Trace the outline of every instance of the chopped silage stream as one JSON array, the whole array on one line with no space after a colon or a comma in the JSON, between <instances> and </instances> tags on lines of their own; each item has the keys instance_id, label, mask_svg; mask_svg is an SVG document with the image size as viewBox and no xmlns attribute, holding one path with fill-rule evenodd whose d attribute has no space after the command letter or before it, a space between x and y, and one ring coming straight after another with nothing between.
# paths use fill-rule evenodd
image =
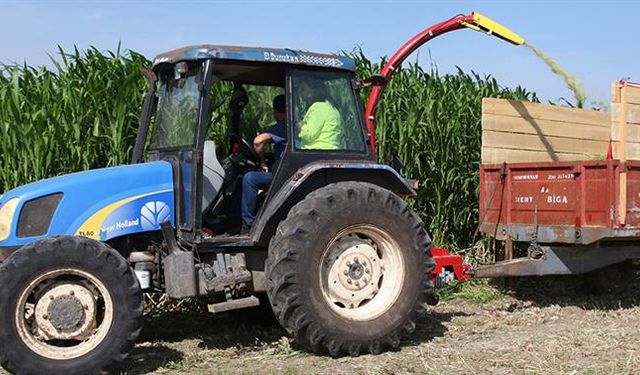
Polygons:
<instances>
[{"instance_id":1,"label":"chopped silage stream","mask_svg":"<svg viewBox=\"0 0 640 375\"><path fill-rule=\"evenodd\" d=\"M429 315L421 321L415 336L403 342L401 350L376 356L368 355L335 359L306 353L291 342L266 309L231 313L225 316L214 317L196 314L165 314L150 320L138 344L126 364L127 373L181 374L186 373L207 374L211 373L322 374L396 374L411 373L458 374L479 373L600 374L604 373L627 374L640 374L640 279L621 297L597 297L584 293L575 282L567 283L561 279L558 285L543 282L496 294L494 288L481 284L465 291L488 296L489 301L482 303L461 299L462 292L431 309Z\"/></svg>"}]
</instances>

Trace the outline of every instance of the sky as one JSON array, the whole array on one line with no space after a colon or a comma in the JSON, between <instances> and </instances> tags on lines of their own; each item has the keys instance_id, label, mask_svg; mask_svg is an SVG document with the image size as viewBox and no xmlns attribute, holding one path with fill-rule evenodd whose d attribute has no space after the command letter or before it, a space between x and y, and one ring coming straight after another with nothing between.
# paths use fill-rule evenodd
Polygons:
<instances>
[{"instance_id":1,"label":"sky","mask_svg":"<svg viewBox=\"0 0 640 375\"><path fill-rule=\"evenodd\" d=\"M50 65L49 55L55 55L59 44L63 49L95 47L101 50L115 50L121 41L122 48L134 50L150 58L165 51L193 44L221 44L300 49L319 52L337 52L358 47L371 59L391 54L412 36L427 27L461 13L479 12L505 25L551 56L569 73L581 82L587 95L587 102L610 103L611 82L622 78L640 82L640 49L637 45L636 15L640 12L640 1L544 1L371 1L325 0L269 1L27 1L0 0L0 63L26 62L30 65ZM512 87L519 85L537 93L542 100L558 101L562 98L574 98L561 79L555 75L526 47L512 45L476 32L464 29L447 34L429 42L408 59L428 67L434 63L442 73L455 71L456 67L495 77L501 85Z\"/></svg>"}]
</instances>

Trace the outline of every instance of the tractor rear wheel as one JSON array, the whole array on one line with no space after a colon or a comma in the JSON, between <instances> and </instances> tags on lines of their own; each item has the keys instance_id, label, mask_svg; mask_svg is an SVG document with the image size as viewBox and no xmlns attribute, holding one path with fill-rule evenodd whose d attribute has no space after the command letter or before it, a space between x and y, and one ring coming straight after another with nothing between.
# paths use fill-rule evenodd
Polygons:
<instances>
[{"instance_id":1,"label":"tractor rear wheel","mask_svg":"<svg viewBox=\"0 0 640 375\"><path fill-rule=\"evenodd\" d=\"M429 276L435 264L430 253L431 242L419 218L402 199L393 193L373 184L357 182L342 182L329 185L313 192L291 209L287 218L280 223L269 247L269 257L266 264L268 296L275 314L282 325L295 337L296 341L318 353L328 352L334 357L346 353L355 356L363 352L379 353L387 347L398 348L402 334L414 332L416 314L424 309L424 302L433 301L433 285Z\"/></svg>"},{"instance_id":2,"label":"tractor rear wheel","mask_svg":"<svg viewBox=\"0 0 640 375\"><path fill-rule=\"evenodd\" d=\"M133 347L142 325L143 301L139 284L133 272L124 258L104 243L81 237L64 236L41 240L22 248L5 261L0 268L0 358L3 367L11 372L25 374L47 373L52 374L102 373L114 370L128 354Z\"/></svg>"}]
</instances>

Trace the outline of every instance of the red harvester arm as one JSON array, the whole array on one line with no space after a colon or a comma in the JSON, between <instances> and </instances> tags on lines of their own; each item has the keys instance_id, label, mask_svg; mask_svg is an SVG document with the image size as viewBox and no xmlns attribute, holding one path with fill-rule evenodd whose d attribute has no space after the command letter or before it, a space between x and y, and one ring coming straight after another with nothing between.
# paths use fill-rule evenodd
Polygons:
<instances>
[{"instance_id":1,"label":"red harvester arm","mask_svg":"<svg viewBox=\"0 0 640 375\"><path fill-rule=\"evenodd\" d=\"M448 20L434 25L424 30L413 37L394 53L382 70L381 75L387 83L393 76L404 60L417 49L432 39L445 33L467 27L477 31L485 32L511 43L518 45L523 43L524 39L503 26L488 18L474 11L471 15L459 15ZM368 99L365 114L365 118L368 130L370 134L370 142L374 156L376 152L375 135L375 119L380 100L384 91L385 85L373 87Z\"/></svg>"}]
</instances>

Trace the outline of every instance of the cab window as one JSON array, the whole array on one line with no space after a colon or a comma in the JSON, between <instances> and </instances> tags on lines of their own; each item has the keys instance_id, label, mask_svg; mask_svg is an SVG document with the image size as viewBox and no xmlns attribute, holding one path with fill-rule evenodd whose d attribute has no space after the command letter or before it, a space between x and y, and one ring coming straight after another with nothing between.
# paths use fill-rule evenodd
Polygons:
<instances>
[{"instance_id":1,"label":"cab window","mask_svg":"<svg viewBox=\"0 0 640 375\"><path fill-rule=\"evenodd\" d=\"M294 130L294 145L297 150L312 150L366 152L366 147L362 121L352 82L353 76L347 73L320 72L316 71L294 70L292 74Z\"/></svg>"}]
</instances>

